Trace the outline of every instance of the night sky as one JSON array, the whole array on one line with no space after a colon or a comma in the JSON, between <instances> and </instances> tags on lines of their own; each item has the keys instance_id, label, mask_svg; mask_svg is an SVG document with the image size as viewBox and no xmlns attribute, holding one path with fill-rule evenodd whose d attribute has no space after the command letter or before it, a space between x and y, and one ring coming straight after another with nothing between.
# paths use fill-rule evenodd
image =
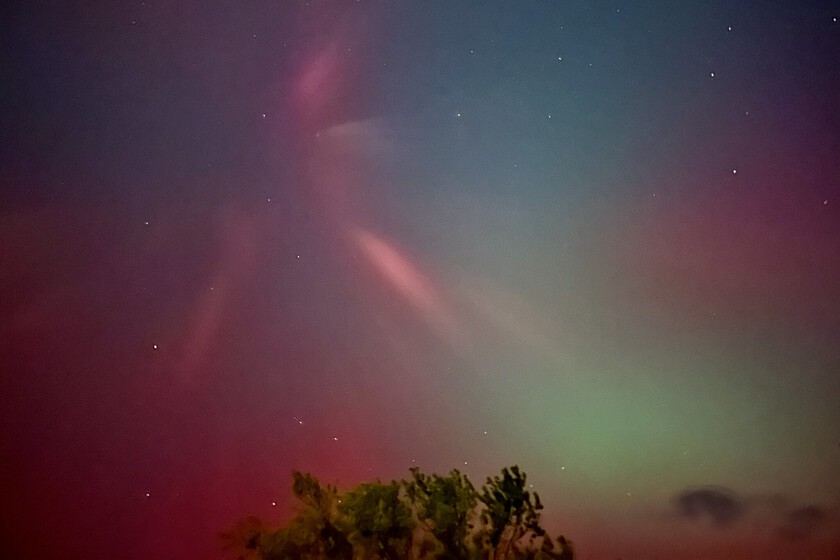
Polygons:
<instances>
[{"instance_id":1,"label":"night sky","mask_svg":"<svg viewBox=\"0 0 840 560\"><path fill-rule=\"evenodd\" d=\"M439 474L458 467L479 484L506 465L519 464L545 502L544 525L573 539L583 560L840 559L840 2L609 1L175 1L97 2L29 0L4 4L0 88L0 557L14 559L202 559L226 557L217 534L251 513L278 524L292 513L291 471L298 468L344 488L364 480L406 478L412 465Z\"/></svg>"}]
</instances>

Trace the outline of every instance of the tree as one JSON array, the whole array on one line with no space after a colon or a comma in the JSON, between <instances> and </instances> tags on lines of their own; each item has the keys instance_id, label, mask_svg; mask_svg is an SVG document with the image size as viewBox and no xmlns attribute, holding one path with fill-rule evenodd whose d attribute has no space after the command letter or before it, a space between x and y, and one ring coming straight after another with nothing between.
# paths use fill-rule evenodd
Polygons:
<instances>
[{"instance_id":1,"label":"tree","mask_svg":"<svg viewBox=\"0 0 840 560\"><path fill-rule=\"evenodd\" d=\"M392 560L406 559L411 546L413 529L416 524L413 518L411 510L401 497L401 484L394 481L389 484L371 483L361 484L357 488L346 493L340 501L339 510L341 516L340 523L350 543L359 551L364 558L377 557Z\"/></svg>"},{"instance_id":2,"label":"tree","mask_svg":"<svg viewBox=\"0 0 840 560\"><path fill-rule=\"evenodd\" d=\"M470 523L477 501L477 494L474 487L467 477L454 468L446 478L436 474L430 476L420 472L418 467L411 468L412 480L406 483L408 498L414 506L417 517L428 531L441 545L443 549L442 558L451 559L468 557L467 537L473 526Z\"/></svg>"},{"instance_id":3,"label":"tree","mask_svg":"<svg viewBox=\"0 0 840 560\"><path fill-rule=\"evenodd\" d=\"M289 528L295 530L287 536L293 541L303 545L303 550L317 558L326 558L340 560L350 560L352 556L352 548L344 532L340 530L336 523L336 509L340 502L337 487L328 485L323 486L311 475L294 471L293 476L293 494L307 507L294 519Z\"/></svg>"},{"instance_id":4,"label":"tree","mask_svg":"<svg viewBox=\"0 0 840 560\"><path fill-rule=\"evenodd\" d=\"M344 532L337 527L335 522L338 502L338 490L333 486L323 485L311 475L293 471L293 493L303 506L287 526L273 531L266 528L258 518L251 516L241 521L232 530L221 535L227 543L226 547L240 550L238 560L353 560L353 549Z\"/></svg>"},{"instance_id":5,"label":"tree","mask_svg":"<svg viewBox=\"0 0 840 560\"><path fill-rule=\"evenodd\" d=\"M240 560L574 560L571 544L561 535L555 543L539 523L542 506L538 495L527 490L525 473L515 466L501 470L501 476L490 477L478 492L467 476L454 469L446 476L425 474L413 467L410 480L364 483L342 493L336 487L322 484L312 475L294 472L292 491L303 506L287 525L275 530L267 529L257 518L248 517L223 536L230 546L239 551Z\"/></svg>"},{"instance_id":6,"label":"tree","mask_svg":"<svg viewBox=\"0 0 840 560\"><path fill-rule=\"evenodd\" d=\"M518 466L502 469L502 476L489 477L479 496L480 501L486 506L480 515L489 532L489 541L492 560L503 560L516 542L530 532L535 537L542 537L545 532L539 525L540 511L543 507L537 493L531 494L526 488L527 476L519 470Z\"/></svg>"}]
</instances>

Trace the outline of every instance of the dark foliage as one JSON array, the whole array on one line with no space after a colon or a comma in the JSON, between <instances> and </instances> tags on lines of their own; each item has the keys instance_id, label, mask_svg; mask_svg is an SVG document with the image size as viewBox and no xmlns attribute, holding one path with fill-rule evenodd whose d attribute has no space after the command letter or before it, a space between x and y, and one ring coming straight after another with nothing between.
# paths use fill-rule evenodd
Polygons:
<instances>
[{"instance_id":1,"label":"dark foliage","mask_svg":"<svg viewBox=\"0 0 840 560\"><path fill-rule=\"evenodd\" d=\"M255 517L246 518L230 531L222 535L241 560L426 560L574 560L572 544L562 536L554 541L539 524L542 505L537 494L527 491L526 474L514 466L503 469L500 476L490 477L478 491L466 475L454 470L446 476L425 474L413 467L410 480L364 483L344 492L331 485L323 485L312 475L293 472L293 493L303 507L285 527L268 529Z\"/></svg>"}]
</instances>

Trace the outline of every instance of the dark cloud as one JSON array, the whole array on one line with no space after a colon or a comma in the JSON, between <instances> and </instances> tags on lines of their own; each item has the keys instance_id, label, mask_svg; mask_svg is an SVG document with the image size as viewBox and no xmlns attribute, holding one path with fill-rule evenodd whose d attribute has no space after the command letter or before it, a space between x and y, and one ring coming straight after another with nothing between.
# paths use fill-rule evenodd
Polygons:
<instances>
[{"instance_id":1,"label":"dark cloud","mask_svg":"<svg viewBox=\"0 0 840 560\"><path fill-rule=\"evenodd\" d=\"M708 518L716 525L722 527L729 526L744 514L745 506L732 490L720 487L704 487L684 491L673 499L679 516L690 519L699 519Z\"/></svg>"},{"instance_id":2,"label":"dark cloud","mask_svg":"<svg viewBox=\"0 0 840 560\"><path fill-rule=\"evenodd\" d=\"M672 502L678 516L685 519L701 522L705 520L718 527L727 527L747 517L762 524L770 530L774 530L778 538L788 541L801 541L809 539L829 525L833 526L840 518L837 514L840 508L826 508L813 504L801 506L782 494L740 495L728 488L717 486L705 486L686 489L673 498Z\"/></svg>"},{"instance_id":3,"label":"dark cloud","mask_svg":"<svg viewBox=\"0 0 840 560\"><path fill-rule=\"evenodd\" d=\"M818 528L825 524L828 518L827 512L818 506L810 505L789 512L783 517L782 524L778 530L779 535L786 540L801 540L809 538Z\"/></svg>"}]
</instances>

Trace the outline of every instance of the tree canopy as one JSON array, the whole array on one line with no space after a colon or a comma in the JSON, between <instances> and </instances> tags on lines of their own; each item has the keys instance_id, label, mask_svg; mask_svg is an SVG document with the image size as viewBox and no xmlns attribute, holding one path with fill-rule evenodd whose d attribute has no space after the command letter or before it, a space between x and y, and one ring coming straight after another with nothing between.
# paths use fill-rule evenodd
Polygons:
<instances>
[{"instance_id":1,"label":"tree canopy","mask_svg":"<svg viewBox=\"0 0 840 560\"><path fill-rule=\"evenodd\" d=\"M500 476L488 477L482 488L476 489L467 476L455 469L445 476L423 473L417 468L410 469L411 477L406 480L363 483L345 491L339 491L335 486L323 484L310 474L294 472L292 490L300 506L293 518L282 528L267 528L257 517L247 517L231 530L222 535L242 560L574 560L572 544L561 535L555 541L540 524L541 503L537 493L527 490L526 475L516 466L502 469Z\"/></svg>"}]
</instances>

